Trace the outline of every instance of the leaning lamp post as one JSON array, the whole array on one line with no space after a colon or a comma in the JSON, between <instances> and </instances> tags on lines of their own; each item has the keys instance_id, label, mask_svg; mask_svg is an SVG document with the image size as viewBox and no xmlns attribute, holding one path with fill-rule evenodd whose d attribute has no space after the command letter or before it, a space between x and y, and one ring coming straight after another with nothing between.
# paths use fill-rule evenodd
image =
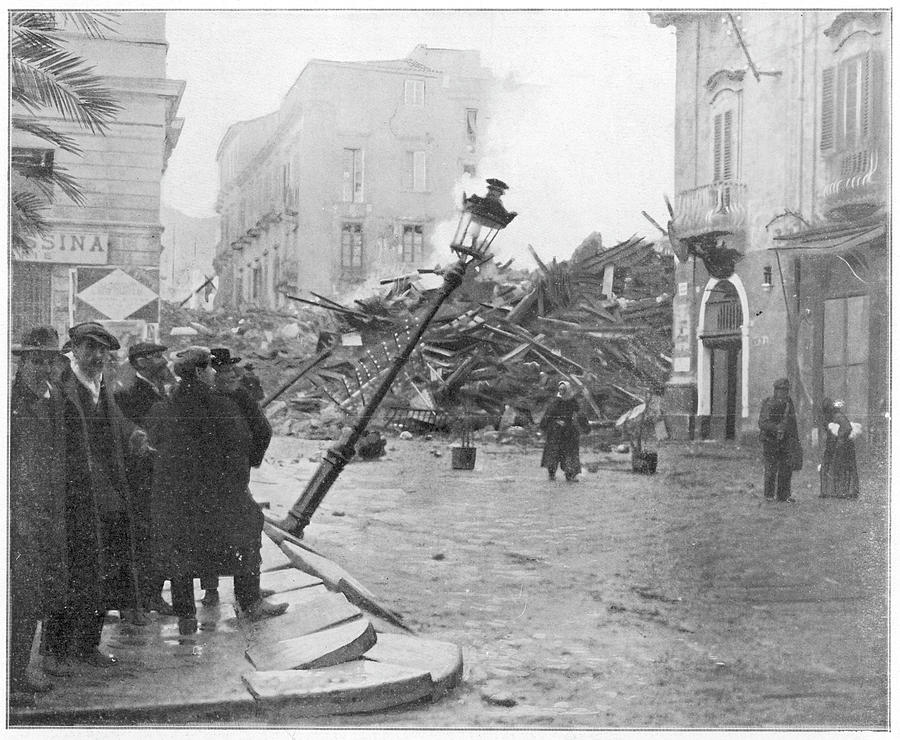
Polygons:
<instances>
[{"instance_id":1,"label":"leaning lamp post","mask_svg":"<svg viewBox=\"0 0 900 740\"><path fill-rule=\"evenodd\" d=\"M457 256L457 262L443 272L443 284L418 326L394 361L350 430L326 451L318 468L283 520L268 520L273 525L297 537L301 537L305 528L332 485L355 453L355 446L384 397L443 303L461 284L467 268L473 262L480 264L491 258L490 248L497 234L509 224L517 214L506 210L500 199L509 186L497 179L487 179L488 191L485 197L463 195L463 203L458 225L450 247Z\"/></svg>"}]
</instances>

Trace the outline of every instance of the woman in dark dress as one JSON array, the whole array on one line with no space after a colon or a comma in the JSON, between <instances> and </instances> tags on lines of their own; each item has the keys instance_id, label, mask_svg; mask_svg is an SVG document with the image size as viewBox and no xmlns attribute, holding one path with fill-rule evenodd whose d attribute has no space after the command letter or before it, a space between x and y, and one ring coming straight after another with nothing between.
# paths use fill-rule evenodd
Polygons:
<instances>
[{"instance_id":1,"label":"woman in dark dress","mask_svg":"<svg viewBox=\"0 0 900 740\"><path fill-rule=\"evenodd\" d=\"M851 423L843 412L844 405L842 401L834 401L825 397L822 408L824 445L820 474L820 497L857 498L859 494L859 485L854 442L851 438L852 428Z\"/></svg>"},{"instance_id":2,"label":"woman in dark dress","mask_svg":"<svg viewBox=\"0 0 900 740\"><path fill-rule=\"evenodd\" d=\"M586 426L586 420L581 412L570 382L560 381L558 385L558 394L549 404L540 423L540 427L547 437L540 465L547 468L550 481L555 479L557 468L561 466L567 481L574 482L581 471L579 452L579 438L580 428Z\"/></svg>"}]
</instances>

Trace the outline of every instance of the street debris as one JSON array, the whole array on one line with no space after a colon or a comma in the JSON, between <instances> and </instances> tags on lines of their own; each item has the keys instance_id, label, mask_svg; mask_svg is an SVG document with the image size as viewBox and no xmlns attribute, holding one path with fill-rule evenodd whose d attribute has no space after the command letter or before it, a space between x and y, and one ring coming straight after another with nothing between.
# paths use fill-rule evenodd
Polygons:
<instances>
[{"instance_id":1,"label":"street debris","mask_svg":"<svg viewBox=\"0 0 900 740\"><path fill-rule=\"evenodd\" d=\"M657 398L670 372L673 258L642 238L634 237L605 250L591 237L566 261L545 262L529 247L537 270L513 270L510 263L486 262L471 272L436 314L379 408L371 428L401 432L400 439L437 432L460 434L463 420L467 432L496 430L498 443L527 442L536 431L536 421L562 378L570 381L579 392L601 450L625 440L640 453L642 437L616 427L616 420L631 409ZM442 283L440 266L382 280L374 294L341 302L311 291L309 297L286 295L287 304L281 312L250 310L241 315L196 311L164 305L160 340L178 348L198 341L228 346L234 354L251 361L267 395L262 402L277 434L319 439L336 438L361 409L414 333ZM181 335L181 326L197 332Z\"/></svg>"}]
</instances>

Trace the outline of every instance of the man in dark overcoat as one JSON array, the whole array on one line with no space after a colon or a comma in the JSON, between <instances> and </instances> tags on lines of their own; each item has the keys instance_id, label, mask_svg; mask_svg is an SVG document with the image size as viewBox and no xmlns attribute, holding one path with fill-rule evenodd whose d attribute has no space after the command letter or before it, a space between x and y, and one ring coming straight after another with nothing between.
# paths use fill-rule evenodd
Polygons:
<instances>
[{"instance_id":1,"label":"man in dark overcoat","mask_svg":"<svg viewBox=\"0 0 900 740\"><path fill-rule=\"evenodd\" d=\"M799 443L799 439L794 405L789 395L790 384L787 379L781 378L773 384L774 395L765 399L761 406L758 424L764 459L764 494L767 499L793 503L791 495L791 485L793 454Z\"/></svg>"},{"instance_id":2,"label":"man in dark overcoat","mask_svg":"<svg viewBox=\"0 0 900 740\"><path fill-rule=\"evenodd\" d=\"M242 358L232 356L230 350L224 347L218 347L210 349L210 363L215 372L214 384L216 389L236 403L241 411L250 431L250 446L248 450L249 463L251 467L260 467L272 436L272 427L253 394L252 387L246 383L247 376L245 371L237 366ZM214 606L219 603L218 584L218 574L211 574L201 577L201 588L206 590L201 602L206 606ZM265 597L273 594L264 588L261 593Z\"/></svg>"},{"instance_id":3,"label":"man in dark overcoat","mask_svg":"<svg viewBox=\"0 0 900 740\"><path fill-rule=\"evenodd\" d=\"M173 614L171 606L163 598L161 594L164 581L158 576L153 562L150 519L150 494L153 466L152 454L141 457L130 457L127 461L127 475L132 493L135 517L136 549L139 584L143 602L146 609L165 615ZM129 363L134 371L134 383L129 387L118 390L115 394L116 402L126 418L139 427L145 428L147 416L154 403L167 398L166 384L172 377L164 353L167 346L143 341L130 346L128 350Z\"/></svg>"},{"instance_id":4,"label":"man in dark overcoat","mask_svg":"<svg viewBox=\"0 0 900 740\"><path fill-rule=\"evenodd\" d=\"M9 484L9 677L11 698L50 690L51 684L42 674L28 671L31 649L38 621L63 603L67 582L65 540L65 432L60 391L50 382L53 368L60 354L58 333L51 326L41 326L26 333L20 346L13 347L12 352L20 361L10 395Z\"/></svg>"},{"instance_id":5,"label":"man in dark overcoat","mask_svg":"<svg viewBox=\"0 0 900 740\"><path fill-rule=\"evenodd\" d=\"M45 671L57 675L68 675L71 671L70 661L105 667L115 664L116 658L99 650L104 615L107 609L131 610L133 622L146 623L141 613L134 554L133 508L125 468L125 454L147 454L146 434L123 416L103 378L103 367L109 352L119 348L118 340L97 322L86 322L69 329L71 343L70 366L63 371L60 381L63 402L65 430L66 540L69 574L66 603L47 620L44 635Z\"/></svg>"},{"instance_id":6,"label":"man in dark overcoat","mask_svg":"<svg viewBox=\"0 0 900 740\"><path fill-rule=\"evenodd\" d=\"M171 580L173 608L179 619L179 631L183 634L196 633L197 625L192 579L210 573L234 575L234 595L241 611L252 620L278 615L287 610L287 603L272 604L260 595L260 553L263 516L248 490L252 443L249 426L237 404L213 387L215 375L208 347L192 347L180 353L174 369L181 380L170 400L154 404L147 423L153 446L157 449L152 488L152 521L155 552L162 574Z\"/></svg>"}]
</instances>

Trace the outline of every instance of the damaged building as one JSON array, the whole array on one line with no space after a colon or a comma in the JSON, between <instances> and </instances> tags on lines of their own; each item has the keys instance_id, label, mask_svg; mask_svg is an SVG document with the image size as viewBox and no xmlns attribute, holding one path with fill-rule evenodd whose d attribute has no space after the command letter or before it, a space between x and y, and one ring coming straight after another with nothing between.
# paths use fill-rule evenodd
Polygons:
<instances>
[{"instance_id":1,"label":"damaged building","mask_svg":"<svg viewBox=\"0 0 900 740\"><path fill-rule=\"evenodd\" d=\"M857 442L864 455L886 449L888 429L888 268L890 88L886 67L891 41L890 14L873 12L705 12L651 13L651 21L662 27L674 26L677 36L675 151L675 196L669 228L676 254L673 373L666 392L667 424L676 438L755 439L758 410L776 378L789 377L804 443L816 446L820 404L825 397L845 399L848 416L864 425L865 438Z\"/></svg>"},{"instance_id":2,"label":"damaged building","mask_svg":"<svg viewBox=\"0 0 900 740\"><path fill-rule=\"evenodd\" d=\"M481 65L479 52L430 48L419 44L405 59L361 62L310 60L287 93L278 112L231 125L218 148L220 237L214 264L220 278L218 307L284 307L284 294L309 289L331 295L344 293L374 275L394 274L435 261L428 244L435 227L442 221L455 218L454 185L464 173L475 174L495 78Z\"/></svg>"}]
</instances>

